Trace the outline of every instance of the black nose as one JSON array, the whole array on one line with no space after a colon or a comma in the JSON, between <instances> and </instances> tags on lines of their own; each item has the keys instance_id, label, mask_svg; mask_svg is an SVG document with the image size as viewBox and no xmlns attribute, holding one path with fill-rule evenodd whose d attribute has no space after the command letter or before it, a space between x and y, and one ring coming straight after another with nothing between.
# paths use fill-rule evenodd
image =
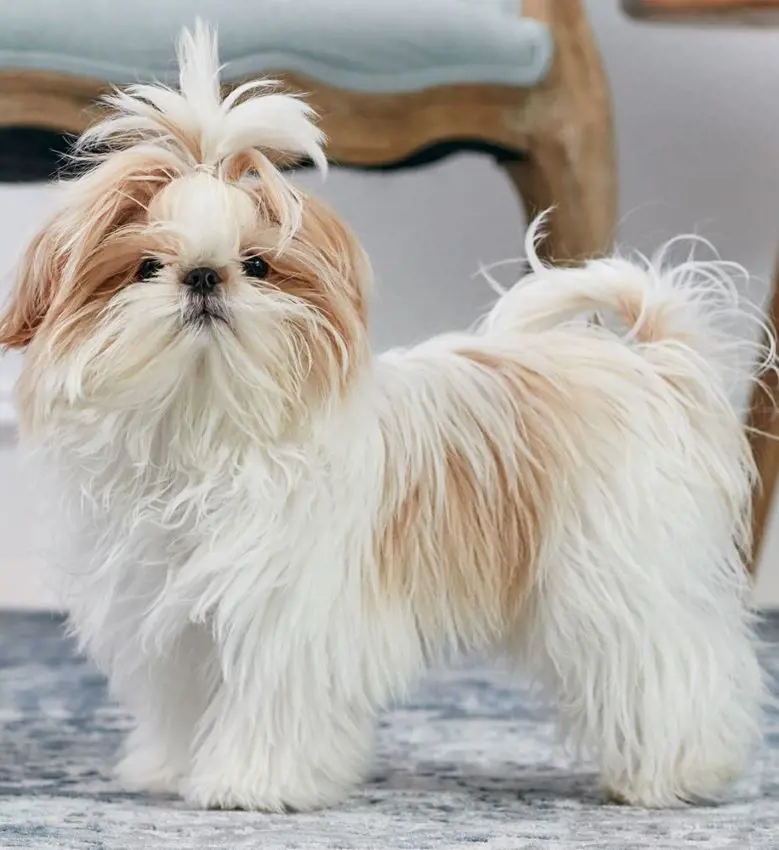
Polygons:
<instances>
[{"instance_id":1,"label":"black nose","mask_svg":"<svg viewBox=\"0 0 779 850\"><path fill-rule=\"evenodd\" d=\"M184 284L190 287L196 292L200 294L207 294L213 291L217 285L221 282L221 278L215 269L208 267L198 267L189 271L184 278Z\"/></svg>"}]
</instances>

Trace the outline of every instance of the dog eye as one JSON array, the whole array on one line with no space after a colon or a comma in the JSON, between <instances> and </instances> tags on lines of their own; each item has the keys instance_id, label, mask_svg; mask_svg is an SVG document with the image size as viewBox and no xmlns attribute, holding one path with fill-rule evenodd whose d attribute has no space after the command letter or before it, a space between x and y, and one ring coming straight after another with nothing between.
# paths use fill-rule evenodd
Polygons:
<instances>
[{"instance_id":1,"label":"dog eye","mask_svg":"<svg viewBox=\"0 0 779 850\"><path fill-rule=\"evenodd\" d=\"M261 256L255 256L245 259L242 264L244 273L246 276L260 279L264 279L269 274L270 268L267 262Z\"/></svg>"},{"instance_id":2,"label":"dog eye","mask_svg":"<svg viewBox=\"0 0 779 850\"><path fill-rule=\"evenodd\" d=\"M146 258L141 263L137 272L137 279L140 281L146 281L155 276L162 268L162 263L158 260L154 258Z\"/></svg>"}]
</instances>

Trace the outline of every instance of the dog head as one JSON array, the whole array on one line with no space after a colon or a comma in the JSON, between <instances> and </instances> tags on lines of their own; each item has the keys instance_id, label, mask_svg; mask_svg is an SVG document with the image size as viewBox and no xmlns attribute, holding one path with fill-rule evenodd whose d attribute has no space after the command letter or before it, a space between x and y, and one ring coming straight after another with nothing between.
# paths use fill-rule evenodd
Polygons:
<instances>
[{"instance_id":1,"label":"dog head","mask_svg":"<svg viewBox=\"0 0 779 850\"><path fill-rule=\"evenodd\" d=\"M138 410L146 417L164 416L178 407L183 417L224 416L244 431L280 439L346 393L367 351L365 302L370 275L365 257L351 233L328 206L291 185L277 166L304 156L324 171L323 138L306 103L262 81L244 83L222 98L215 34L199 23L192 33L185 30L179 42L180 88L137 84L106 98L112 114L84 134L76 147L86 169L67 186L63 208L38 235L25 255L14 293L0 321L0 346L28 349L19 394L23 418L29 429L78 412Z\"/></svg>"}]
</instances>

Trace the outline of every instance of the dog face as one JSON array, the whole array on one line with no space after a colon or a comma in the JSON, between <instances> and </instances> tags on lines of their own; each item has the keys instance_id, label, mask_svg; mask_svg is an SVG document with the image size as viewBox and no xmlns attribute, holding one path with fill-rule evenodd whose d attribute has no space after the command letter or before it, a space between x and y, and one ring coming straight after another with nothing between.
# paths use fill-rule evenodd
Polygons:
<instances>
[{"instance_id":1,"label":"dog face","mask_svg":"<svg viewBox=\"0 0 779 850\"><path fill-rule=\"evenodd\" d=\"M291 186L272 159L306 154L322 167L321 137L305 105L291 96L268 92L265 84L247 83L222 101L213 36L201 28L180 43L181 93L160 87L139 86L109 98L116 114L85 134L82 150L98 144L109 150L90 157L90 168L68 187L64 206L28 249L14 295L0 323L0 345L29 349L20 394L23 417L31 428L54 416L87 408L134 409L153 417L178 404L192 418L218 407L242 429L278 439L345 393L367 350L365 298L370 276L365 256L353 236L326 205Z\"/></svg>"}]
</instances>

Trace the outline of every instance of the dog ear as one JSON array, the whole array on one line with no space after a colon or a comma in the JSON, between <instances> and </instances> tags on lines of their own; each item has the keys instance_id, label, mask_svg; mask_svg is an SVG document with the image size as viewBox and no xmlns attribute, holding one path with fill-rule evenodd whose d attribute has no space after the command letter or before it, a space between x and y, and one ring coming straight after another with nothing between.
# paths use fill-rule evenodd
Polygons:
<instances>
[{"instance_id":1,"label":"dog ear","mask_svg":"<svg viewBox=\"0 0 779 850\"><path fill-rule=\"evenodd\" d=\"M116 243L142 220L150 199L179 171L179 163L164 151L145 151L130 150L114 153L67 187L68 194L64 208L34 239L24 256L12 295L0 319L0 348L25 348L43 325L63 314L73 315L96 294L96 289L109 281L104 279L110 267L122 262L127 253ZM105 255L110 248L114 261Z\"/></svg>"},{"instance_id":2,"label":"dog ear","mask_svg":"<svg viewBox=\"0 0 779 850\"><path fill-rule=\"evenodd\" d=\"M0 347L7 349L21 349L29 344L48 313L61 276L62 268L62 255L57 246L59 216L41 230L24 253L11 296L0 318Z\"/></svg>"},{"instance_id":3,"label":"dog ear","mask_svg":"<svg viewBox=\"0 0 779 850\"><path fill-rule=\"evenodd\" d=\"M365 323L367 319L367 303L372 283L372 270L366 253L356 236L337 214L323 201L315 196L306 196L301 228L308 244L315 246L325 264L333 270L334 278L347 286L350 298L361 321Z\"/></svg>"}]
</instances>

